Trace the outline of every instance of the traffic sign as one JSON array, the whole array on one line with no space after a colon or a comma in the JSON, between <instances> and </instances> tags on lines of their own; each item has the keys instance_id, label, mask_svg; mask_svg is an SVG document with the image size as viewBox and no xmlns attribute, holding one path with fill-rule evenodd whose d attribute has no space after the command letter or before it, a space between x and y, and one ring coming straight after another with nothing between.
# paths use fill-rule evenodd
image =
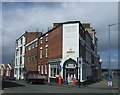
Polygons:
<instances>
[{"instance_id":1,"label":"traffic sign","mask_svg":"<svg viewBox=\"0 0 120 95\"><path fill-rule=\"evenodd\" d=\"M108 87L112 87L112 81L108 81Z\"/></svg>"},{"instance_id":2,"label":"traffic sign","mask_svg":"<svg viewBox=\"0 0 120 95\"><path fill-rule=\"evenodd\" d=\"M57 68L60 69L61 69L61 65L58 65Z\"/></svg>"},{"instance_id":3,"label":"traffic sign","mask_svg":"<svg viewBox=\"0 0 120 95\"><path fill-rule=\"evenodd\" d=\"M78 57L77 58L77 62L78 64L82 64L83 62L82 63L82 58Z\"/></svg>"}]
</instances>

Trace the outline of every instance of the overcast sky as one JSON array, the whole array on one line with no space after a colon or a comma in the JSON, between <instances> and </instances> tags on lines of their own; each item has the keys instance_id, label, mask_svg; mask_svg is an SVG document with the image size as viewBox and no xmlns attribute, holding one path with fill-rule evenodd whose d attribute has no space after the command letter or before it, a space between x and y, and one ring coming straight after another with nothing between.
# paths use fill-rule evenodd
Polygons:
<instances>
[{"instance_id":1,"label":"overcast sky","mask_svg":"<svg viewBox=\"0 0 120 95\"><path fill-rule=\"evenodd\" d=\"M51 25L55 22L64 22L74 20L79 21L82 23L91 23L91 26L94 27L97 33L98 40L98 52L100 55L103 61L102 67L108 67L108 26L109 24L118 23L118 3L116 2L100 2L70 2L60 2L62 3L58 2L57 3L53 2L35 2L20 2L22 3L16 2L2 2L2 33L0 36L2 35L2 63L7 64L14 58L15 42L15 40L19 37L26 31L36 31L36 28L40 30L38 31L42 31L46 32L48 28L53 26ZM112 68L117 68L118 60L118 26L116 25L111 27L111 56Z\"/></svg>"}]
</instances>

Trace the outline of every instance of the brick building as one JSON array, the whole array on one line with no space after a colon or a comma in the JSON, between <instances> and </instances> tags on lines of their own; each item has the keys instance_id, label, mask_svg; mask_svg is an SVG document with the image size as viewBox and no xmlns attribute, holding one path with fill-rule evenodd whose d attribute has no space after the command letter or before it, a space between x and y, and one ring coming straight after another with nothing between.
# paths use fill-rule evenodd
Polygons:
<instances>
[{"instance_id":1,"label":"brick building","mask_svg":"<svg viewBox=\"0 0 120 95\"><path fill-rule=\"evenodd\" d=\"M43 33L39 32L28 32L26 33L25 48L25 66L24 64L25 68L26 71L33 70L37 71L37 66L38 62L37 58L39 57L37 57L38 53L38 39L41 35Z\"/></svg>"},{"instance_id":2,"label":"brick building","mask_svg":"<svg viewBox=\"0 0 120 95\"><path fill-rule=\"evenodd\" d=\"M94 80L98 80L99 79L98 76L102 76L99 73L100 68L99 57L96 49L97 47L97 39L93 30L91 30L91 34L79 21L69 21L71 22L59 23L55 23L53 24L53 28L39 37L38 42L38 72L39 70L41 74L48 76L48 80L49 82L53 82L57 81L58 76L61 75L63 80L64 81L68 80L69 82L73 82L74 77L75 78L78 80L79 78L81 82L84 82L91 78ZM82 62L82 63L80 66L77 62L78 57ZM94 36L91 36L93 32ZM96 69L94 71L93 67ZM93 76L95 75L96 73L96 76ZM96 78L96 79L93 78L97 77ZM93 65L94 63L94 66L92 66ZM96 42L94 42L95 40ZM99 72L96 72L97 71ZM94 72L94 75L93 74Z\"/></svg>"},{"instance_id":3,"label":"brick building","mask_svg":"<svg viewBox=\"0 0 120 95\"><path fill-rule=\"evenodd\" d=\"M90 79L94 80L95 81L100 79L101 77L101 73L100 75L101 69L101 64L99 61L100 58L98 54L97 53L97 39L96 34L94 29L90 27L90 24L81 24L80 21L68 21L70 22L57 23L53 23L53 28L51 29L47 32L42 34L41 32L36 32L31 33L27 32L25 42L25 51L24 66L24 70L37 70L39 71L41 75L46 75L48 78L48 82L57 82L58 80L58 76L61 75L64 83L67 79L68 81L69 82L73 82L73 80L75 77L78 81L80 78L80 82L84 82Z\"/></svg>"}]
</instances>

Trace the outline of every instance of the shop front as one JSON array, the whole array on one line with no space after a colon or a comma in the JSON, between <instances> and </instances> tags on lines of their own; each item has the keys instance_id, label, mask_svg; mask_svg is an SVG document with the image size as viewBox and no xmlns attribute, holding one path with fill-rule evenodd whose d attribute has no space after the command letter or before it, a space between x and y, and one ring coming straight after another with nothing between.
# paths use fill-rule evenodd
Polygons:
<instances>
[{"instance_id":1,"label":"shop front","mask_svg":"<svg viewBox=\"0 0 120 95\"><path fill-rule=\"evenodd\" d=\"M71 58L70 58L64 62L63 67L63 80L69 82L67 83L73 82L74 79L78 79L78 67L76 61Z\"/></svg>"},{"instance_id":2,"label":"shop front","mask_svg":"<svg viewBox=\"0 0 120 95\"><path fill-rule=\"evenodd\" d=\"M60 62L62 62L60 60L57 60L53 61L49 61L48 65L49 67L49 73L48 82L53 82L58 83L58 78L60 74L61 70Z\"/></svg>"}]
</instances>

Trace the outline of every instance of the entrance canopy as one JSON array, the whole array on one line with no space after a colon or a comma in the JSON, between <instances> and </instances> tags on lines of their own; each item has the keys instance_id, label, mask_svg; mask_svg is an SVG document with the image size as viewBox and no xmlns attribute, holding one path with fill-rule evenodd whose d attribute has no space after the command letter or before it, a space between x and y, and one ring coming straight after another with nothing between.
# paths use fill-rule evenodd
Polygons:
<instances>
[{"instance_id":1,"label":"entrance canopy","mask_svg":"<svg viewBox=\"0 0 120 95\"><path fill-rule=\"evenodd\" d=\"M78 65L76 61L71 58L70 58L64 62L63 67L63 79L65 80L69 80L67 81L72 82L74 78L78 78L78 74L77 69L78 71Z\"/></svg>"},{"instance_id":2,"label":"entrance canopy","mask_svg":"<svg viewBox=\"0 0 120 95\"><path fill-rule=\"evenodd\" d=\"M70 58L64 62L63 67L64 68L76 68L78 65L76 61L71 58Z\"/></svg>"}]
</instances>

